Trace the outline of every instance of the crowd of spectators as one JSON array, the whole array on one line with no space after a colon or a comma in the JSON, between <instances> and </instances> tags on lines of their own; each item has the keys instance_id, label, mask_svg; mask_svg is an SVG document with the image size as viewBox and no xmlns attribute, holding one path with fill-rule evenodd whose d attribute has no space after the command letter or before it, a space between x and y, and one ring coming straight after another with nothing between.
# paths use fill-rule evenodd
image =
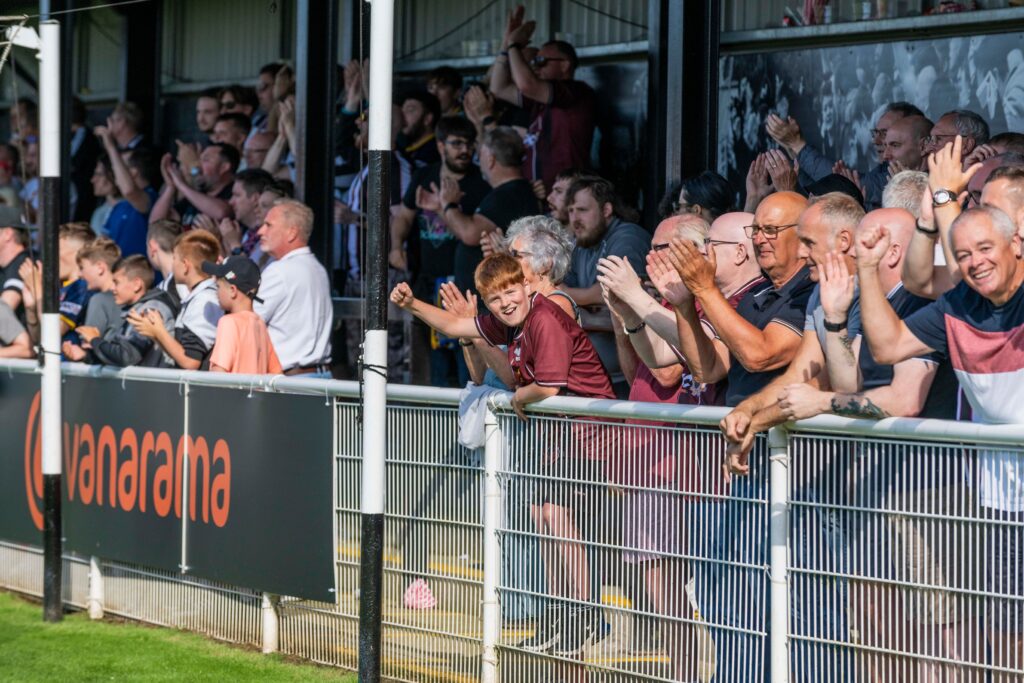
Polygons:
<instances>
[{"instance_id":1,"label":"crowd of spectators","mask_svg":"<svg viewBox=\"0 0 1024 683\"><path fill-rule=\"evenodd\" d=\"M469 84L451 67L438 68L394 105L394 163L389 251L392 303L416 317L407 347L417 384L485 384L513 391L512 407L526 420L525 405L556 395L729 407L721 426L728 448L723 479L733 483L754 476L748 457L758 434L777 424L825 413L868 419L902 415L1022 424L1024 305L1024 132L991 133L982 115L956 109L932 122L912 103L892 102L874 124L876 164L863 174L807 145L795 120L770 114L765 127L775 145L754 159L741 189L711 170L672 183L653 234L591 165L595 92L574 76L580 60L571 44L557 40L531 47L535 26L519 8L510 13L499 53L483 79ZM195 104L199 143L177 141L175 153L155 153L139 133L141 112L129 102L118 105L104 125L89 131L75 114L74 221L60 233L61 320L65 358L93 363L329 376L333 325L329 269L343 273L337 294L362 295L366 189L366 70L355 61L344 69L334 233L337 263L321 264L309 249L314 214L291 196L295 161L294 77L288 66L273 64L261 70L256 88L236 86L202 93ZM554 542L542 546L549 597L524 648L573 656L603 636L601 617L591 603L595 573L584 547L596 510L594 485L646 483L669 489L641 456L600 447L598 430L582 425L572 452L545 460L540 478L579 481L579 488L542 487L529 506L538 533ZM25 100L11 111L15 139L0 148L0 200L27 218L0 227L0 357L32 357L38 342L40 266L29 254L38 196L38 135L33 104ZM664 569L645 574L651 604L668 615L682 612L659 583L685 581L681 559L686 538L641 523L664 499L633 491L624 502L623 532L645 551L633 561ZM1014 455L985 450L978 454L978 502L986 518L1019 521L1024 513L1024 470ZM1001 595L1023 583L1019 526L993 549L982 590ZM986 630L998 667L1022 661L1024 613L1018 600ZM437 603L422 577L406 591L406 607L428 610ZM933 647L946 647L958 625L941 623ZM348 352L358 355L359 333L347 329ZM949 481L929 481L939 500ZM713 576L698 591L717 591Z\"/></svg>"},{"instance_id":2,"label":"crowd of spectators","mask_svg":"<svg viewBox=\"0 0 1024 683\"><path fill-rule=\"evenodd\" d=\"M743 197L713 170L677 182L660 207L663 219L652 234L637 224L637 212L622 203L613 185L590 170L585 149L592 133L592 92L572 77L577 60L571 47L556 41L543 44L532 63L523 57L533 26L515 11L487 82L466 89L461 110L477 130L441 118L436 130L439 159L424 168L392 227L392 265L401 270L421 258L420 279L394 286L391 301L415 316L434 354L454 355L460 378L509 389L516 412L525 419L524 405L557 395L726 406L724 485L740 486L755 475L749 457L756 435L779 423L827 413L866 419L912 416L991 423L1024 423L1016 393L1024 368L1019 339L1023 333L1024 133L991 134L981 114L952 110L933 122L909 102L892 102L874 124L877 163L863 175L838 159L828 159L805 142L796 120L769 115L765 129L778 146L764 151L750 167ZM568 656L605 637L601 616L593 606L591 554L581 550L593 525L595 483L626 485L621 534L635 561L660 570L643 574L650 604L667 615L682 614L681 598L665 599L667 585L693 576L672 557L685 555L678 511L674 518L657 490L680 489L681 483L662 481L633 444L619 453L609 432L598 438L581 429L572 452L541 457L539 480L561 481L562 487L538 485L531 509L547 571L536 631L518 646ZM1024 512L1024 473L1017 455L985 450L977 455L975 492L981 518L1016 522ZM507 183L532 182L549 209L548 217L526 215L506 225L490 216L469 152L482 135L478 158L493 195ZM983 629L995 666L1011 666L1024 655L1019 604L1006 599ZM995 540L983 577L984 591L1005 596L1021 584L1020 526ZM910 522L927 561L906 560L910 582L956 575L955 562L935 528ZM961 612L951 610L919 632L917 645L956 659L946 643L974 629ZM697 602L706 619L743 627L737 615L717 613L710 596L735 584L736 575L711 572L697 581ZM917 487L932 500L931 514L948 515L958 508L956 477L926 477ZM517 173L494 152L494 132L516 129L518 114L526 113L518 132L526 147ZM436 603L424 576L408 587L406 607L427 609ZM450 268L442 274L434 246L450 240ZM534 204L523 188L507 199L509 209ZM873 645L895 648L893 627L885 626ZM884 620L886 608L875 601L861 621ZM820 522L833 547L842 547L840 532ZM495 188L494 160L511 172ZM733 519L730 534L742 537L745 519ZM638 480L657 489L652 493L631 491ZM726 546L718 559L741 561ZM692 653L674 652L676 666Z\"/></svg>"}]
</instances>

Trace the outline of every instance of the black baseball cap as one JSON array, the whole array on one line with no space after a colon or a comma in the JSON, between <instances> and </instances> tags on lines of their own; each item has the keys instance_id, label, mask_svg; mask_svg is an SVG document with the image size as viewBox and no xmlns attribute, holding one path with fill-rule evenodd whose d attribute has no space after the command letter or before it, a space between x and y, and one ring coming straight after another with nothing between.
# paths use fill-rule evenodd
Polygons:
<instances>
[{"instance_id":1,"label":"black baseball cap","mask_svg":"<svg viewBox=\"0 0 1024 683\"><path fill-rule=\"evenodd\" d=\"M206 273L215 277L223 279L230 284L235 286L242 292L255 301L262 303L262 300L257 295L261 281L261 274L257 265L248 257L240 255L234 255L219 264L207 261L202 264L202 270Z\"/></svg>"}]
</instances>

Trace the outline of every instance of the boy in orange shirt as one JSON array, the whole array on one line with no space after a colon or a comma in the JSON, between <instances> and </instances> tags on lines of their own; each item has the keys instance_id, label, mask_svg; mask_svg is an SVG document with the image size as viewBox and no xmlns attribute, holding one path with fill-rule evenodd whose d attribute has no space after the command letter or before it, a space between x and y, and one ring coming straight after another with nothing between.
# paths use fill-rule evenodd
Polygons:
<instances>
[{"instance_id":1,"label":"boy in orange shirt","mask_svg":"<svg viewBox=\"0 0 1024 683\"><path fill-rule=\"evenodd\" d=\"M210 358L210 371L225 372L240 374L282 374L282 367L273 346L265 323L253 310L253 300L259 301L257 295L261 278L258 266L245 256L238 255L230 257L219 265L209 261L203 263L202 270L217 279L218 301L226 314L218 322L215 341Z\"/></svg>"}]
</instances>

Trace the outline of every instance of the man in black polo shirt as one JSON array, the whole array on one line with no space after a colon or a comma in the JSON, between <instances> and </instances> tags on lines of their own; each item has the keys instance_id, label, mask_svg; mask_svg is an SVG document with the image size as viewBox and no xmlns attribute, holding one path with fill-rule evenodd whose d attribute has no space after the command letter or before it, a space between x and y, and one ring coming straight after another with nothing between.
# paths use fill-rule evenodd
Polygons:
<instances>
[{"instance_id":1,"label":"man in black polo shirt","mask_svg":"<svg viewBox=\"0 0 1024 683\"><path fill-rule=\"evenodd\" d=\"M714 383L727 377L729 382L725 405L734 406L761 389L784 370L800 346L806 305L814 285L804 259L799 252L799 242L794 227L808 200L794 192L781 192L768 196L757 208L753 224L745 229L753 242L758 263L768 278L768 282L749 293L734 310L714 284L715 252L712 244L706 258L688 243L674 244L669 253L693 298L677 310L682 353L693 373L695 381ZM699 305L714 334L710 337L698 316L695 304Z\"/></svg>"},{"instance_id":2,"label":"man in black polo shirt","mask_svg":"<svg viewBox=\"0 0 1024 683\"><path fill-rule=\"evenodd\" d=\"M786 368L801 346L806 305L814 286L794 228L808 200L793 192L778 192L764 199L757 208L752 223L744 228L753 245L757 262L769 281L751 289L734 310L713 282L718 256L727 253L709 240L705 256L694 245L674 239L666 253L692 296L676 308L681 352L696 382L712 384L728 377L725 405L734 406L761 389ZM751 609L749 601L721 600L724 585L743 585L747 597L767 594L765 573L748 571L742 567L763 562L763 546L753 539L766 538L767 524L762 503L766 482L766 472L756 470L753 476L734 479L726 501L695 502L685 513L703 534L693 553L710 561L693 563L699 609L708 622L763 631L764 607ZM715 643L722 681L763 679L764 663L760 657L734 655L745 643L740 633L726 632ZM700 468L717 469L710 452Z\"/></svg>"},{"instance_id":3,"label":"man in black polo shirt","mask_svg":"<svg viewBox=\"0 0 1024 683\"><path fill-rule=\"evenodd\" d=\"M411 272L411 284L415 298L436 303L439 284L452 278L464 291L472 283L474 269L481 259L481 247L463 242L448 227L439 213L439 188L445 179L456 183L462 195L458 201L460 212L472 216L490 188L472 161L477 129L463 117L444 117L437 126L437 147L444 161L423 168L415 173L403 198L401 207L391 224L391 243L389 261L398 270ZM439 337L432 338L430 328L416 322L413 326L412 354L414 382L448 387L452 370L456 369L460 381L469 376L455 339L450 345Z\"/></svg>"}]
</instances>

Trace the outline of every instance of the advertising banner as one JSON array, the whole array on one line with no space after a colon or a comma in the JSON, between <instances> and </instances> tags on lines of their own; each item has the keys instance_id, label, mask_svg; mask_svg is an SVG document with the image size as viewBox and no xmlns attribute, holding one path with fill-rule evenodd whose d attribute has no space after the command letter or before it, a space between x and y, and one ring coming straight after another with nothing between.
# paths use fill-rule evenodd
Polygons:
<instances>
[{"instance_id":1,"label":"advertising banner","mask_svg":"<svg viewBox=\"0 0 1024 683\"><path fill-rule=\"evenodd\" d=\"M188 574L275 593L331 602L334 589L333 520L333 407L321 396L285 395L191 386L177 384L101 378L65 377L62 400L63 527L66 551L171 571L185 570ZM32 545L41 544L43 519L39 375L2 373L0 381L0 469L0 539Z\"/></svg>"}]
</instances>

